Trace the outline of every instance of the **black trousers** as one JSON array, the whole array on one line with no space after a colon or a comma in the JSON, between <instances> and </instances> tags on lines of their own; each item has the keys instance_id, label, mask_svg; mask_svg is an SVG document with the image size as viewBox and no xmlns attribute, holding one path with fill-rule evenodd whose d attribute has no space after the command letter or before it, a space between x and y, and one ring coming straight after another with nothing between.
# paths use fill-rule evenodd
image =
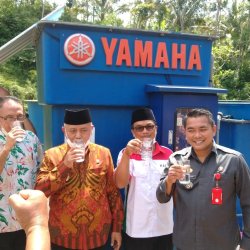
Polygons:
<instances>
[{"instance_id":1,"label":"black trousers","mask_svg":"<svg viewBox=\"0 0 250 250\"><path fill-rule=\"evenodd\" d=\"M51 246L51 250L74 250L69 248L63 248L65 247L59 246L57 245L52 243ZM105 250L106 248L106 246L102 246L97 248L91 249L89 250Z\"/></svg>"},{"instance_id":2,"label":"black trousers","mask_svg":"<svg viewBox=\"0 0 250 250\"><path fill-rule=\"evenodd\" d=\"M19 231L12 232L0 233L0 250L25 250L26 242L26 236L24 230L17 230Z\"/></svg>"},{"instance_id":3,"label":"black trousers","mask_svg":"<svg viewBox=\"0 0 250 250\"><path fill-rule=\"evenodd\" d=\"M124 233L123 236L123 242L124 250L173 250L172 235L173 234L161 236L148 238L133 238Z\"/></svg>"}]
</instances>

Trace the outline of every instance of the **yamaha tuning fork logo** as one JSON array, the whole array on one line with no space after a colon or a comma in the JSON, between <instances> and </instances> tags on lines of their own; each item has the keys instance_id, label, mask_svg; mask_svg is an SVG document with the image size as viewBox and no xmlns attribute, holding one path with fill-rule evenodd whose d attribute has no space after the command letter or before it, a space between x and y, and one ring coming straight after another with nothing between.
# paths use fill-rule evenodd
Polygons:
<instances>
[{"instance_id":1,"label":"yamaha tuning fork logo","mask_svg":"<svg viewBox=\"0 0 250 250\"><path fill-rule=\"evenodd\" d=\"M91 62L94 57L95 53L95 47L93 41L87 36L83 34L79 33L71 35L65 42L64 47L64 53L67 59L73 64L78 66L82 66L87 64Z\"/></svg>"}]
</instances>

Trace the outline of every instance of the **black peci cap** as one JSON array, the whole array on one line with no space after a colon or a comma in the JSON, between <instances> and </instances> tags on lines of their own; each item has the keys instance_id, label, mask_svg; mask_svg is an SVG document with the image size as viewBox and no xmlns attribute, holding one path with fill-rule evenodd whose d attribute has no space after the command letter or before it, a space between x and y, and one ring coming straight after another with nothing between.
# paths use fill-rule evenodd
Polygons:
<instances>
[{"instance_id":1,"label":"black peci cap","mask_svg":"<svg viewBox=\"0 0 250 250\"><path fill-rule=\"evenodd\" d=\"M77 125L89 123L92 121L91 118L90 114L89 109L85 109L71 110L66 109L65 112L64 119L64 123L66 124L73 125Z\"/></svg>"},{"instance_id":2,"label":"black peci cap","mask_svg":"<svg viewBox=\"0 0 250 250\"><path fill-rule=\"evenodd\" d=\"M131 124L132 126L135 122L145 120L153 120L156 124L156 120L155 118L152 110L148 108L141 108L139 109L138 109L134 111L133 111L131 119Z\"/></svg>"}]
</instances>

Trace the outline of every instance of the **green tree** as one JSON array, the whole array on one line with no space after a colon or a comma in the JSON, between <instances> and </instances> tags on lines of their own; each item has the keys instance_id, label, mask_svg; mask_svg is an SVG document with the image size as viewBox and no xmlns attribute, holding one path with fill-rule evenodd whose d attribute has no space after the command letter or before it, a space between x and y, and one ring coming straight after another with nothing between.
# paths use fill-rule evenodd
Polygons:
<instances>
[{"instance_id":1,"label":"green tree","mask_svg":"<svg viewBox=\"0 0 250 250\"><path fill-rule=\"evenodd\" d=\"M68 1L67 7L65 11L60 20L65 21L85 23L90 23L102 25L107 25L122 26L122 20L116 14L123 12L124 8L122 9L116 4L120 1L114 0L96 0L84 1L76 0L71 3L71 1Z\"/></svg>"},{"instance_id":2,"label":"green tree","mask_svg":"<svg viewBox=\"0 0 250 250\"><path fill-rule=\"evenodd\" d=\"M45 3L41 0L28 1L0 0L0 46L1 46L22 32L33 24L38 21L52 10L52 6ZM16 55L0 66L0 84L10 89L12 94L24 99L32 99L36 98L36 57L34 47L28 47Z\"/></svg>"},{"instance_id":3,"label":"green tree","mask_svg":"<svg viewBox=\"0 0 250 250\"><path fill-rule=\"evenodd\" d=\"M147 0L143 1L139 0L136 0L131 11L132 21L131 26L132 28L145 29L150 29L151 27L154 16L156 6L154 1L152 0Z\"/></svg>"},{"instance_id":4,"label":"green tree","mask_svg":"<svg viewBox=\"0 0 250 250\"><path fill-rule=\"evenodd\" d=\"M219 39L215 44L214 52L215 52L215 70L214 77L216 86L220 86L228 89L228 94L226 97L227 99L240 100L250 100L250 53L250 2L245 2L237 3L237 1L234 1L225 18L225 24L226 28L225 32L227 35Z\"/></svg>"},{"instance_id":5,"label":"green tree","mask_svg":"<svg viewBox=\"0 0 250 250\"><path fill-rule=\"evenodd\" d=\"M205 14L204 9L206 6L206 1L202 0L173 0L167 2L168 6L168 7L171 11L169 19L168 26L165 28L179 32L189 32L193 31L193 26L197 26L204 25L204 20Z\"/></svg>"}]
</instances>

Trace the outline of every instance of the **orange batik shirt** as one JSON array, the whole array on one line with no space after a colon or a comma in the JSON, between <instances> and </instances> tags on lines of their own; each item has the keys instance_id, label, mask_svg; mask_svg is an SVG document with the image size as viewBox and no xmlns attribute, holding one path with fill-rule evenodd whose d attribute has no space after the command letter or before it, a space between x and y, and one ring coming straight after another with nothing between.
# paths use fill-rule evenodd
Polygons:
<instances>
[{"instance_id":1,"label":"orange batik shirt","mask_svg":"<svg viewBox=\"0 0 250 250\"><path fill-rule=\"evenodd\" d=\"M112 158L109 149L96 144L90 143L87 148L85 159L83 163L74 163L73 168L69 168L63 164L64 157L68 149L68 145L64 144L50 149L45 152L45 155L37 177L35 188L43 191L50 200L50 210L49 225L51 237L51 241L55 244L68 248L85 250L102 246L106 243L110 232L120 232L123 220L123 208L121 196L113 181L113 174L114 168Z\"/></svg>"}]
</instances>

